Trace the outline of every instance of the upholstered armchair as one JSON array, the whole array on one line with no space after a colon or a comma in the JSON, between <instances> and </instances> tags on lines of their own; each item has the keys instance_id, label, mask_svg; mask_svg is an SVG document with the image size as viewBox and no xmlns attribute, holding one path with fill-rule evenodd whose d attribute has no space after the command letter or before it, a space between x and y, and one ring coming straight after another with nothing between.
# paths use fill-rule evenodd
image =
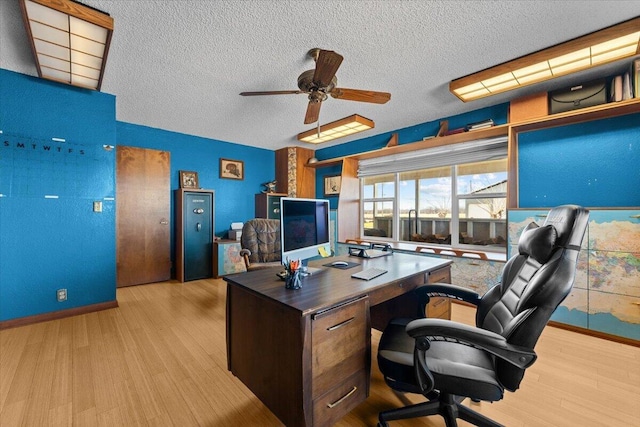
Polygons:
<instances>
[{"instance_id":1,"label":"upholstered armchair","mask_svg":"<svg viewBox=\"0 0 640 427\"><path fill-rule=\"evenodd\" d=\"M517 253L508 260L503 269L501 281L482 296L467 288L444 284L425 285L415 290L418 306L426 304L432 296L456 298L476 306L476 327L470 326L452 321L439 319L393 319L383 332L378 349L378 364L387 384L397 391L424 394L427 402L382 412L379 415L379 426L387 426L387 421L440 414L444 418L447 427L457 426L457 417L478 426L500 426L501 425L460 403L467 397L477 401L497 401L503 398L504 390L517 391L526 370L537 358L534 348L551 315L572 289L578 256L590 213L585 209L571 204L551 209L543 225L529 224L520 236Z\"/></svg>"},{"instance_id":2,"label":"upholstered armchair","mask_svg":"<svg viewBox=\"0 0 640 427\"><path fill-rule=\"evenodd\" d=\"M275 219L255 218L244 223L241 238L241 248L240 255L243 256L248 271L262 268L266 268L276 266L281 266L280 221Z\"/></svg>"}]
</instances>

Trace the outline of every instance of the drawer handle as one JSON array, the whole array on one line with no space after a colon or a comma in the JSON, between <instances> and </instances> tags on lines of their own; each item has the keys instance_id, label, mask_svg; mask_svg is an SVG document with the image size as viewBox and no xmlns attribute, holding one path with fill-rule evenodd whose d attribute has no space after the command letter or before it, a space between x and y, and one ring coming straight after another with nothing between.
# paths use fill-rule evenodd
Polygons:
<instances>
[{"instance_id":1,"label":"drawer handle","mask_svg":"<svg viewBox=\"0 0 640 427\"><path fill-rule=\"evenodd\" d=\"M353 386L353 387L349 392L339 399L333 403L328 403L327 406L329 409L333 408L341 403L350 396L357 391L357 386Z\"/></svg>"},{"instance_id":2,"label":"drawer handle","mask_svg":"<svg viewBox=\"0 0 640 427\"><path fill-rule=\"evenodd\" d=\"M327 327L327 331L333 331L342 327L350 323L354 320L355 320L355 316L351 318L346 320L340 323L335 325L328 328Z\"/></svg>"},{"instance_id":3,"label":"drawer handle","mask_svg":"<svg viewBox=\"0 0 640 427\"><path fill-rule=\"evenodd\" d=\"M433 304L433 307L436 307L446 302L446 300L445 299L441 299L437 301Z\"/></svg>"}]
</instances>

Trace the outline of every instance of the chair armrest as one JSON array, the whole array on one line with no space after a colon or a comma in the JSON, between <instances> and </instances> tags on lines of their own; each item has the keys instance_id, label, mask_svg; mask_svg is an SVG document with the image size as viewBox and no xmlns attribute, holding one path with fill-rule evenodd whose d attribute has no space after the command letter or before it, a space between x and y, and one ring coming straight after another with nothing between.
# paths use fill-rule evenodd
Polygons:
<instances>
[{"instance_id":1,"label":"chair armrest","mask_svg":"<svg viewBox=\"0 0 640 427\"><path fill-rule=\"evenodd\" d=\"M477 292L463 287L445 283L430 283L419 286L415 291L422 300L423 296L433 297L435 296L456 299L470 303L476 306L480 303L481 297Z\"/></svg>"},{"instance_id":2,"label":"chair armrest","mask_svg":"<svg viewBox=\"0 0 640 427\"><path fill-rule=\"evenodd\" d=\"M424 318L427 304L428 304L431 297L444 297L464 301L472 304L478 306L481 299L479 294L469 289L454 285L445 283L431 283L418 286L414 291L418 301L418 305L417 318Z\"/></svg>"},{"instance_id":3,"label":"chair armrest","mask_svg":"<svg viewBox=\"0 0 640 427\"><path fill-rule=\"evenodd\" d=\"M406 331L409 335L417 340L417 345L428 345L425 341L445 340L450 341L455 341L484 350L521 369L525 369L536 361L537 355L533 350L520 346L509 344L503 336L493 332L464 324L447 320L430 318L428 319L418 319L411 322L406 326Z\"/></svg>"},{"instance_id":4,"label":"chair armrest","mask_svg":"<svg viewBox=\"0 0 640 427\"><path fill-rule=\"evenodd\" d=\"M250 257L251 253L251 251L249 249L243 248L239 251L239 255L243 258L247 271L250 269L251 265L249 257Z\"/></svg>"}]
</instances>

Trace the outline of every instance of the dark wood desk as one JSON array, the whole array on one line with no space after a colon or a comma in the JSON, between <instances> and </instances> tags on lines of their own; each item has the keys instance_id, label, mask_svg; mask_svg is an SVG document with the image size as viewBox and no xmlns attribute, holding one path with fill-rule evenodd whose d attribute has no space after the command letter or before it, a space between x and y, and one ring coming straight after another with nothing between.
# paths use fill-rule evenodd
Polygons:
<instances>
[{"instance_id":1,"label":"dark wood desk","mask_svg":"<svg viewBox=\"0 0 640 427\"><path fill-rule=\"evenodd\" d=\"M450 260L396 253L389 256L372 259L355 258L347 256L315 261L309 265L317 267L339 259L362 264L349 269L325 267L320 271L303 279L302 290L286 290L283 282L274 274L281 270L276 268L255 271L224 277L227 282L227 348L228 368L287 426L319 426L332 425L368 397L371 365L371 327L383 328L391 316L415 316L415 303L407 303L411 297L406 294L420 284L431 282L450 282ZM384 268L389 272L369 281L350 278L351 274L370 267Z\"/></svg>"}]
</instances>

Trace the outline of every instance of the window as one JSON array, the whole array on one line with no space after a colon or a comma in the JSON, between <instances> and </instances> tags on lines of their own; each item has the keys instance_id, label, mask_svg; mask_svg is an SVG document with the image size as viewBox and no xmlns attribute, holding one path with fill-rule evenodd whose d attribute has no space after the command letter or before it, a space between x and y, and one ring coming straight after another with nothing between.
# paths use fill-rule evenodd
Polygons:
<instances>
[{"instance_id":1,"label":"window","mask_svg":"<svg viewBox=\"0 0 640 427\"><path fill-rule=\"evenodd\" d=\"M450 233L451 206L452 200L452 178L451 167L441 167L410 172L399 173L400 188L400 219L401 227L400 240L409 241L430 241L434 243L443 243ZM408 190L403 192L402 188Z\"/></svg>"},{"instance_id":2,"label":"window","mask_svg":"<svg viewBox=\"0 0 640 427\"><path fill-rule=\"evenodd\" d=\"M458 244L463 245L485 246L506 249L506 207L507 163L506 159L502 159L456 166L457 182L457 192Z\"/></svg>"},{"instance_id":3,"label":"window","mask_svg":"<svg viewBox=\"0 0 640 427\"><path fill-rule=\"evenodd\" d=\"M506 251L506 198L507 174L506 140L500 149L489 150L479 157L477 148L471 160L463 154L456 157L447 152L448 158L431 167L414 170L406 170L406 163L393 159L385 163L378 160L372 169L367 169L368 164L361 162L359 173L361 177L361 198L363 221L363 237L371 240L380 239L481 250ZM416 160L424 153L413 153L412 165L435 163L428 156L423 155L421 161ZM377 176L376 171L388 171ZM391 174L387 172L394 169L400 169ZM460 163L451 164L458 158Z\"/></svg>"},{"instance_id":4,"label":"window","mask_svg":"<svg viewBox=\"0 0 640 427\"><path fill-rule=\"evenodd\" d=\"M388 174L364 179L362 189L363 223L364 227L363 234L367 236L384 237L393 238L393 219L395 215L395 174Z\"/></svg>"}]
</instances>

